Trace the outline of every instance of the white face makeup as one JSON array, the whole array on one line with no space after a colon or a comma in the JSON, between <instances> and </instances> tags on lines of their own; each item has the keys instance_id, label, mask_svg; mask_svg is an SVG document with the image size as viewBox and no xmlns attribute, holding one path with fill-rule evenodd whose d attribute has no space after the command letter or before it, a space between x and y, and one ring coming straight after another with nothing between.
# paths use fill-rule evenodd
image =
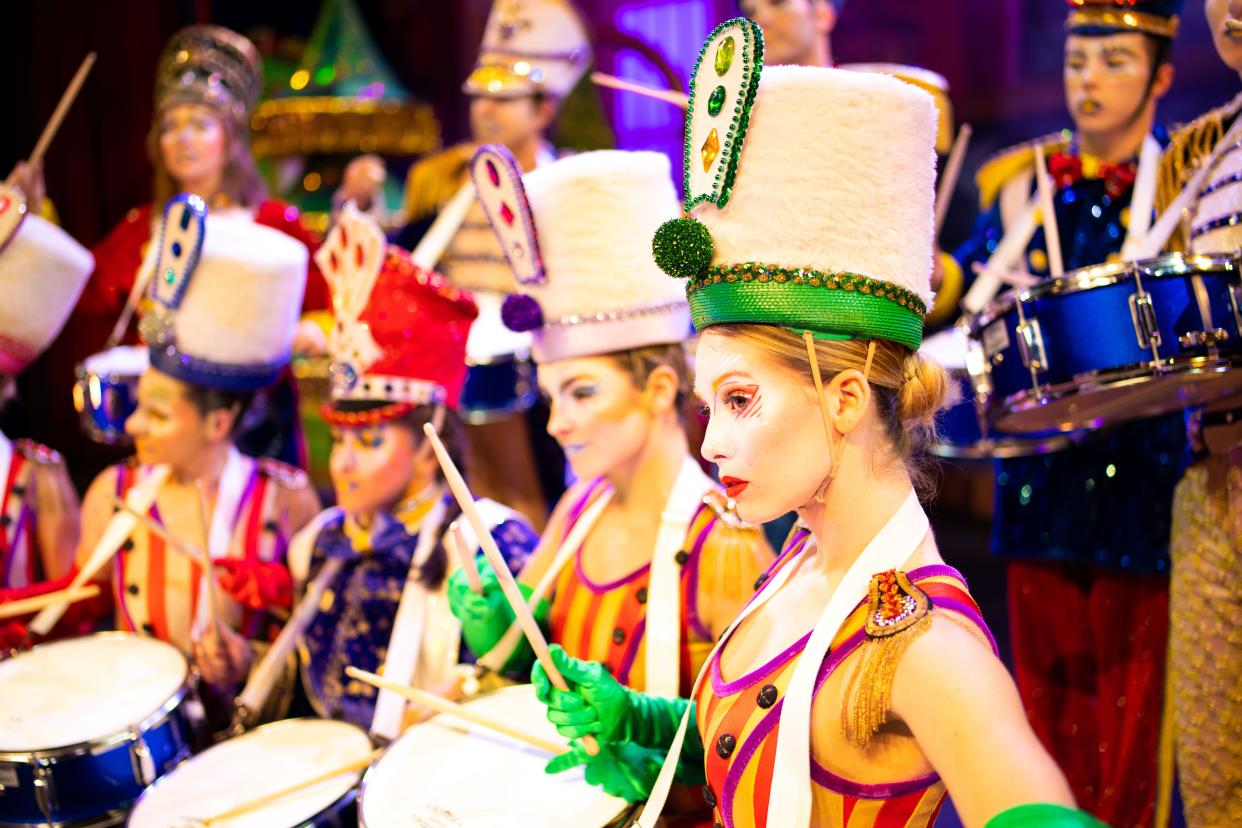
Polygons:
<instances>
[{"instance_id":1,"label":"white face makeup","mask_svg":"<svg viewBox=\"0 0 1242 828\"><path fill-rule=\"evenodd\" d=\"M585 357L560 360L539 365L538 376L540 388L551 404L547 432L559 442L578 479L588 479L603 476L635 459L650 436L653 420L646 394L635 386L633 378L610 357Z\"/></svg>"},{"instance_id":2,"label":"white face makeup","mask_svg":"<svg viewBox=\"0 0 1242 828\"><path fill-rule=\"evenodd\" d=\"M704 458L717 465L728 495L735 500L740 518L751 523L765 522L809 503L829 473L831 462L819 406L810 382L781 366L761 349L707 329L700 338L696 358L695 396L708 421L702 452Z\"/></svg>"},{"instance_id":3,"label":"white face makeup","mask_svg":"<svg viewBox=\"0 0 1242 828\"><path fill-rule=\"evenodd\" d=\"M404 425L386 423L373 426L334 428L329 468L338 504L349 516L367 518L378 512L389 509L406 493L412 482L418 443L410 429Z\"/></svg>"},{"instance_id":4,"label":"white face makeup","mask_svg":"<svg viewBox=\"0 0 1242 828\"><path fill-rule=\"evenodd\" d=\"M1152 57L1144 35L1139 33L1122 33L1095 37L1068 35L1065 45L1063 75L1067 106L1078 130L1086 133L1104 135L1128 128L1143 103L1152 70Z\"/></svg>"}]
</instances>

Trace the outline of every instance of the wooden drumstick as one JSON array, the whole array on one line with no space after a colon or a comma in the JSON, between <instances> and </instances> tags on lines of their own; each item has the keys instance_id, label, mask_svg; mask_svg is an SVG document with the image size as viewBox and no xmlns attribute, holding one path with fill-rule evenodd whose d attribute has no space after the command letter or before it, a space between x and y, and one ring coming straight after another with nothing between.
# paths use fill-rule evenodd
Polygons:
<instances>
[{"instance_id":1,"label":"wooden drumstick","mask_svg":"<svg viewBox=\"0 0 1242 828\"><path fill-rule=\"evenodd\" d=\"M452 546L470 587L477 594L481 594L483 590L480 575L473 552L468 547L462 529L456 521L449 526L447 541Z\"/></svg>"},{"instance_id":2,"label":"wooden drumstick","mask_svg":"<svg viewBox=\"0 0 1242 828\"><path fill-rule=\"evenodd\" d=\"M381 748L373 751L365 757L350 762L279 790L247 801L226 811L207 817L190 820L195 825L209 826L232 819L265 807L278 800L328 781L344 774L357 772L368 768L385 750Z\"/></svg>"},{"instance_id":3,"label":"wooden drumstick","mask_svg":"<svg viewBox=\"0 0 1242 828\"><path fill-rule=\"evenodd\" d=\"M428 707L440 713L459 718L554 755L568 753L568 747L551 742L513 727L508 724L479 713L466 705L461 705L419 688L412 687L387 680L376 674L347 665L345 672L347 676L379 688L393 692L412 702Z\"/></svg>"},{"instance_id":4,"label":"wooden drumstick","mask_svg":"<svg viewBox=\"0 0 1242 828\"><path fill-rule=\"evenodd\" d=\"M80 587L67 589L8 602L0 606L0 620L20 616L28 613L40 611L47 606L61 602L67 602L71 603L89 599L98 595L101 589L95 584L88 584Z\"/></svg>"},{"instance_id":5,"label":"wooden drumstick","mask_svg":"<svg viewBox=\"0 0 1242 828\"><path fill-rule=\"evenodd\" d=\"M1053 199L1052 186L1046 165L1042 146L1036 145L1034 149L1036 165L1035 169L1040 206L1045 232L1050 275L1055 278L1063 275L1064 270L1061 246Z\"/></svg>"},{"instance_id":6,"label":"wooden drumstick","mask_svg":"<svg viewBox=\"0 0 1242 828\"><path fill-rule=\"evenodd\" d=\"M631 93L658 100L677 106L684 110L688 107L689 98L686 94L676 90L662 89L626 80L612 75L597 71L591 73L590 80L598 86Z\"/></svg>"},{"instance_id":7,"label":"wooden drumstick","mask_svg":"<svg viewBox=\"0 0 1242 828\"><path fill-rule=\"evenodd\" d=\"M93 50L85 58L67 87L42 132L28 161L29 165L34 166L41 162L67 113L80 91L95 62L97 55ZM5 184L11 185L14 176L10 175Z\"/></svg>"},{"instance_id":8,"label":"wooden drumstick","mask_svg":"<svg viewBox=\"0 0 1242 828\"><path fill-rule=\"evenodd\" d=\"M962 124L955 139L937 186L935 209L935 231L938 236L943 225L963 164L964 156L972 134L972 127L968 124Z\"/></svg>"},{"instance_id":9,"label":"wooden drumstick","mask_svg":"<svg viewBox=\"0 0 1242 828\"><path fill-rule=\"evenodd\" d=\"M569 691L568 685L551 659L547 642L524 598L495 541L478 511L470 491L431 423L424 424L424 432L435 453L448 484L465 516L470 523L518 622L551 683L559 690ZM587 735L579 741L590 756L598 755L599 747L593 736Z\"/></svg>"}]
</instances>

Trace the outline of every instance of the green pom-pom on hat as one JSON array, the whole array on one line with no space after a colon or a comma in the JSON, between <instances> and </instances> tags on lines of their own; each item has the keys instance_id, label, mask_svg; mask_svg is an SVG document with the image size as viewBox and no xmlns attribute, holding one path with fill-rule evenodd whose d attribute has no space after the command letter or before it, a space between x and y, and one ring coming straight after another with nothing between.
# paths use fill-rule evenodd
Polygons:
<instances>
[{"instance_id":1,"label":"green pom-pom on hat","mask_svg":"<svg viewBox=\"0 0 1242 828\"><path fill-rule=\"evenodd\" d=\"M653 259L665 273L675 278L690 278L700 275L710 266L714 250L714 245L709 229L703 224L694 218L678 218L667 221L659 227L653 238Z\"/></svg>"}]
</instances>

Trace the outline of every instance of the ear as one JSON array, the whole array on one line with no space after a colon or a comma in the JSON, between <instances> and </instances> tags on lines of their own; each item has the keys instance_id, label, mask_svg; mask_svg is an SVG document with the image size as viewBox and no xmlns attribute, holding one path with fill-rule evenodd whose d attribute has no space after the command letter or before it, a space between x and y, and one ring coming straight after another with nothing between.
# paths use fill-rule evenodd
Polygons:
<instances>
[{"instance_id":1,"label":"ear","mask_svg":"<svg viewBox=\"0 0 1242 828\"><path fill-rule=\"evenodd\" d=\"M1151 90L1151 99L1157 100L1163 97L1170 89L1174 80L1175 70L1172 62L1165 62L1156 69Z\"/></svg>"},{"instance_id":2,"label":"ear","mask_svg":"<svg viewBox=\"0 0 1242 828\"><path fill-rule=\"evenodd\" d=\"M208 412L205 419L206 435L211 442L227 441L231 436L234 425L241 414L240 407L234 406L229 408L219 408Z\"/></svg>"},{"instance_id":3,"label":"ear","mask_svg":"<svg viewBox=\"0 0 1242 828\"><path fill-rule=\"evenodd\" d=\"M871 398L871 387L859 369L848 369L836 375L828 384L825 390L830 395L829 408L833 408L835 399L835 428L843 434L848 434L859 426L870 406Z\"/></svg>"},{"instance_id":4,"label":"ear","mask_svg":"<svg viewBox=\"0 0 1242 828\"><path fill-rule=\"evenodd\" d=\"M660 365L651 371L647 378L644 391L648 398L653 412L663 414L676 409L677 395L679 384L677 373L670 366Z\"/></svg>"},{"instance_id":5,"label":"ear","mask_svg":"<svg viewBox=\"0 0 1242 828\"><path fill-rule=\"evenodd\" d=\"M558 114L560 105L560 100L551 96L546 96L536 104L536 122L541 133L547 131L551 126L555 120Z\"/></svg>"},{"instance_id":6,"label":"ear","mask_svg":"<svg viewBox=\"0 0 1242 828\"><path fill-rule=\"evenodd\" d=\"M834 30L837 20L837 14L834 4L828 0L814 0L814 21L817 32L822 36L827 36Z\"/></svg>"}]
</instances>

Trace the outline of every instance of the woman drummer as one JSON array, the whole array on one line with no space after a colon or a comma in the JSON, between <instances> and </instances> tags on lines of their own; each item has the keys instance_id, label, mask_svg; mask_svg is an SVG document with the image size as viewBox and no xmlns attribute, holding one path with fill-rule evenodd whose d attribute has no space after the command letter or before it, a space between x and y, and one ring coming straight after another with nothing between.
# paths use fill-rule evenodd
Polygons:
<instances>
[{"instance_id":1,"label":"woman drummer","mask_svg":"<svg viewBox=\"0 0 1242 828\"><path fill-rule=\"evenodd\" d=\"M456 421L447 411L457 405L466 374L465 346L477 309L469 294L448 285L439 274L420 269L403 249L386 245L379 225L347 204L317 257L332 290L335 322L329 344L333 359L332 400L323 413L334 432L330 468L338 505L324 512L294 539L289 562L297 582L317 579L331 560L341 567L321 585L326 597L300 637L303 689L320 716L343 719L389 739L400 734L405 706L399 697L345 677L344 668L351 665L408 684L455 696L461 631L444 598L444 579L456 559L446 552L446 531L457 514L422 431L424 423L433 422L449 443L456 446ZM539 539L527 520L501 504L482 500L479 505L513 571L519 571Z\"/></svg>"},{"instance_id":2,"label":"woman drummer","mask_svg":"<svg viewBox=\"0 0 1242 828\"><path fill-rule=\"evenodd\" d=\"M706 45L694 82L745 108L742 119L719 118L721 107L696 96L688 119L686 205L712 204L660 228L653 247L663 268L689 280L688 295L700 337L694 389L710 419L702 455L718 465L743 519L759 522L796 508L806 528L794 532L748 606L710 657L690 700L661 699L624 689L598 667L553 651L573 692L554 691L537 665L535 686L564 735L594 734L604 745L596 759L578 749L550 763L553 772L586 761L587 778L635 801L652 788L664 749L675 742L666 776L700 781L717 823L730 826L931 825L948 788L966 825L979 825L1011 807L1042 802L1038 825L1077 819L1068 785L1027 724L1019 699L965 583L940 555L914 488L922 477L910 458L944 396L944 371L917 355L930 291L935 107L928 94L886 76L804 67L761 70L761 38L749 20L723 23ZM663 803L661 779L642 824L652 824ZM695 724L682 746L677 720L689 709ZM704 141L726 153L699 152Z\"/></svg>"},{"instance_id":3,"label":"woman drummer","mask_svg":"<svg viewBox=\"0 0 1242 828\"><path fill-rule=\"evenodd\" d=\"M601 661L618 680L634 688L675 695L686 690L715 639L737 611L772 555L759 530L741 523L722 492L690 456L680 414L688 387L683 341L689 332L688 306L678 290L653 265L643 236L677 212L667 158L655 153L603 151L569 157L518 178L515 165L501 146L482 149L472 165L477 189L524 292L507 300L503 313L510 328L533 331L539 384L552 405L548 430L564 448L577 481L556 506L536 554L519 578L524 590L540 593L537 615L550 628L551 638L576 656ZM530 665L531 652L508 631L513 618L492 574L485 569L483 594L473 592L461 574L450 577L450 599L469 646L491 666L520 671Z\"/></svg>"},{"instance_id":4,"label":"woman drummer","mask_svg":"<svg viewBox=\"0 0 1242 828\"><path fill-rule=\"evenodd\" d=\"M301 301L306 269L306 247L281 233L238 218L205 216L206 208L195 196L179 196L168 205L158 262L160 278L153 280L142 328L151 363L138 382L138 408L125 424L136 445L136 459L103 470L84 496L78 564L88 570L115 555L99 574L113 585L118 629L156 636L192 656L206 682L221 702L229 702L253 658L248 640L268 639L271 609L290 604L291 586L284 560L289 538L318 512L318 501L303 472L272 460L252 460L235 449L232 436L251 396L277 379L288 361ZM206 582L199 561L186 554L185 543L210 556L219 591ZM196 264L187 252L195 249L196 237L202 240ZM128 505L118 512L117 498Z\"/></svg>"}]
</instances>

